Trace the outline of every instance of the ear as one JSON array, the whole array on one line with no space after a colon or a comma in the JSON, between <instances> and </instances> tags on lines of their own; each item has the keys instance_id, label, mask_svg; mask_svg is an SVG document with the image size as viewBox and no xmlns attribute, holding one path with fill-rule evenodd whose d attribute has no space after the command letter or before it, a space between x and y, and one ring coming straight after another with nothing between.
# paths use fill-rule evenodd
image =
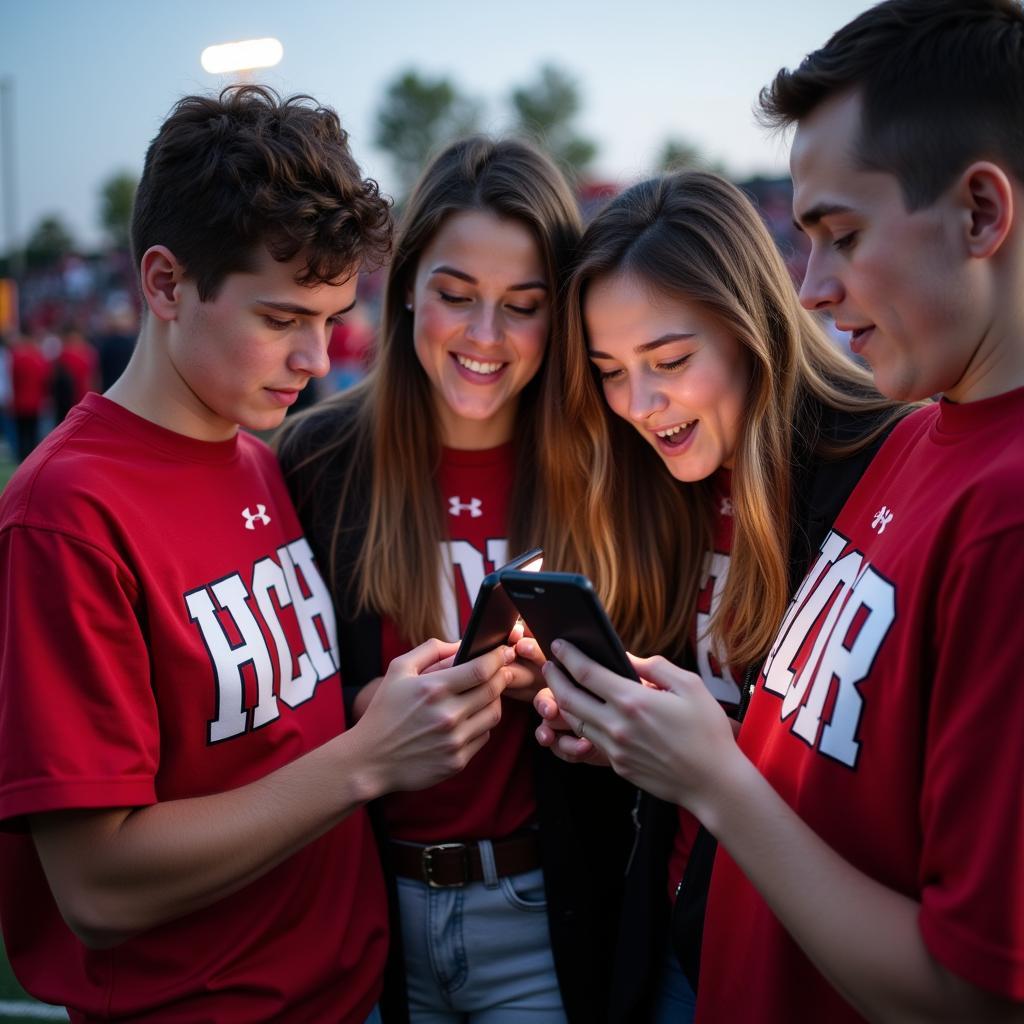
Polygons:
<instances>
[{"instance_id":1,"label":"ear","mask_svg":"<svg viewBox=\"0 0 1024 1024\"><path fill-rule=\"evenodd\" d=\"M968 226L965 239L969 254L974 258L984 259L993 256L1000 248L1012 229L1014 217L1014 196L1012 183L1006 173L996 164L986 161L978 161L967 168L961 176L958 190L960 199L968 216L967 221Z\"/></svg>"},{"instance_id":2,"label":"ear","mask_svg":"<svg viewBox=\"0 0 1024 1024\"><path fill-rule=\"evenodd\" d=\"M179 285L184 276L184 269L170 250L162 245L151 246L143 255L140 264L140 277L142 293L153 315L162 321L171 321L177 317L180 297Z\"/></svg>"}]
</instances>

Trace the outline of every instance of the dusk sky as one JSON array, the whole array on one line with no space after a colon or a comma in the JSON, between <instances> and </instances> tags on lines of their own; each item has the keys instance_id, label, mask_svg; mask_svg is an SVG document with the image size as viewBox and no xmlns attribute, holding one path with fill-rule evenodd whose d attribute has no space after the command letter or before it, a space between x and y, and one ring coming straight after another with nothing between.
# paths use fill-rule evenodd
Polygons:
<instances>
[{"instance_id":1,"label":"dusk sky","mask_svg":"<svg viewBox=\"0 0 1024 1024\"><path fill-rule=\"evenodd\" d=\"M577 79L583 101L578 130L598 142L595 177L627 183L652 172L667 137L684 137L736 175L786 172L786 140L769 137L756 125L751 110L758 91L782 64L791 66L869 4L861 0L734 0L730 2L634 0L625 3L523 0L516 3L386 0L370 3L347 0L181 0L166 6L127 0L0 0L0 74L14 100L13 145L17 232L21 242L44 214L57 213L86 247L100 241L97 195L102 182L117 170L139 172L145 148L174 101L184 93L215 91L230 79L203 71L199 55L207 45L269 35L282 41L285 57L276 68L254 75L284 93L306 92L339 111L359 162L389 192L396 180L385 155L373 147L374 114L388 82L402 69L449 76L465 91L486 102L484 128L500 132L509 122L507 97L513 87L534 81L542 63L554 63ZM0 252L10 243L0 215Z\"/></svg>"}]
</instances>

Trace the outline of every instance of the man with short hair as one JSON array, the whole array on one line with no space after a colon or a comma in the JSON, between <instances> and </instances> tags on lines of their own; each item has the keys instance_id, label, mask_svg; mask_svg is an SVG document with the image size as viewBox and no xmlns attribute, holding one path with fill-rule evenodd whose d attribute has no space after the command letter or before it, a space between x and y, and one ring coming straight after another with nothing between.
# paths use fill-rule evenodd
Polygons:
<instances>
[{"instance_id":1,"label":"man with short hair","mask_svg":"<svg viewBox=\"0 0 1024 1024\"><path fill-rule=\"evenodd\" d=\"M146 313L130 364L106 395L88 395L13 477L0 500L0 915L9 957L22 985L38 998L69 1006L73 1020L376 1021L387 937L385 896L363 803L390 790L426 787L465 765L496 722L511 649L504 646L462 667L437 668L456 648L433 640L394 661L360 723L346 731L332 606L271 451L239 427L265 431L278 425L303 388L326 372L330 330L355 304L359 270L383 260L391 240L388 204L358 170L336 115L301 96L282 101L267 89L249 86L181 99L149 148L133 216L133 246Z\"/></svg>"},{"instance_id":2,"label":"man with short hair","mask_svg":"<svg viewBox=\"0 0 1024 1024\"><path fill-rule=\"evenodd\" d=\"M606 701L603 708L549 662L543 670L569 725L601 737L613 766L639 785L692 811L719 841L704 931L696 1019L714 1022L1024 1021L1024 634L1019 607L1024 558L1024 12L1015 0L888 0L859 16L792 72L783 70L761 99L769 123L797 126L792 151L795 219L812 243L801 299L807 308L832 314L887 396L915 400L941 395L896 425L840 512L795 596L759 676L738 738L699 677L658 658L634 660L638 674L654 687L637 687L603 670L567 644L555 651L571 677ZM573 737L562 752L578 759L589 750ZM671 736L671 765L660 755Z\"/></svg>"},{"instance_id":3,"label":"man with short hair","mask_svg":"<svg viewBox=\"0 0 1024 1024\"><path fill-rule=\"evenodd\" d=\"M812 244L800 298L807 308L829 313L872 369L877 387L892 398L942 398L897 425L841 512L793 603L760 678L738 744L762 775L737 804L726 789L707 821L722 841L710 894L699 991L698 1021L1021 1020L1024 1014L1024 692L1019 682L1024 653L1018 604L1024 573L1024 46L1024 14L1016 0L889 0L858 17L793 71L782 71L762 96L763 115L772 126L796 126L791 156L795 219Z\"/></svg>"}]
</instances>

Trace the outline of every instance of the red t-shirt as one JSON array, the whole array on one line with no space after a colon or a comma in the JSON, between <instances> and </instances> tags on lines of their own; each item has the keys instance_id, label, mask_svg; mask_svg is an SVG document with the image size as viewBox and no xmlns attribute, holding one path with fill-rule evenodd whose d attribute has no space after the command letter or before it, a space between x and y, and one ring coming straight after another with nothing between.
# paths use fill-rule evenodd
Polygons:
<instances>
[{"instance_id":1,"label":"red t-shirt","mask_svg":"<svg viewBox=\"0 0 1024 1024\"><path fill-rule=\"evenodd\" d=\"M25 342L12 347L10 367L12 391L12 408L15 416L34 416L40 413L48 395L51 372L51 364L37 345Z\"/></svg>"},{"instance_id":2,"label":"red t-shirt","mask_svg":"<svg viewBox=\"0 0 1024 1024\"><path fill-rule=\"evenodd\" d=\"M698 598L692 640L696 655L697 671L712 694L725 705L734 707L739 703L741 674L719 660L712 648L709 633L710 621L719 604L729 568L734 526L730 470L722 468L714 476L714 498L716 506L712 551L707 554L704 573ZM667 877L670 900L675 901L699 827L699 821L681 806L678 810L678 825L670 857Z\"/></svg>"},{"instance_id":3,"label":"red t-shirt","mask_svg":"<svg viewBox=\"0 0 1024 1024\"><path fill-rule=\"evenodd\" d=\"M372 331L358 323L338 323L333 328L328 347L328 356L332 365L367 361L370 347L373 341Z\"/></svg>"},{"instance_id":4,"label":"red t-shirt","mask_svg":"<svg viewBox=\"0 0 1024 1024\"><path fill-rule=\"evenodd\" d=\"M422 792L389 794L382 802L391 837L422 843L504 837L524 827L535 818L536 809L531 758L527 744L532 732L532 710L529 703L506 698L502 703L502 721L464 771ZM465 627L482 578L509 559L507 536L507 512L515 467L513 444L483 451L444 450L440 474L441 491L450 537L442 546L443 565L449 566L441 585L446 639L457 640ZM382 623L382 661L384 665L413 646L400 635L395 623L385 618Z\"/></svg>"},{"instance_id":5,"label":"red t-shirt","mask_svg":"<svg viewBox=\"0 0 1024 1024\"><path fill-rule=\"evenodd\" d=\"M740 745L776 790L822 838L861 872L920 903L919 928L928 950L944 967L976 985L1024 1001L1024 689L1019 685L1024 652L1019 603L1024 570L1024 388L966 406L943 402L913 414L897 426L846 503L787 613L760 679L740 735ZM704 942L698 1009L699 1021L852 1021L861 1019L800 951L730 857L720 847L714 871Z\"/></svg>"},{"instance_id":6,"label":"red t-shirt","mask_svg":"<svg viewBox=\"0 0 1024 1024\"><path fill-rule=\"evenodd\" d=\"M57 364L68 376L72 385L70 397L74 405L88 392L96 389L96 380L98 365L98 357L94 348L89 343L84 343L73 346L65 346L57 359Z\"/></svg>"},{"instance_id":7,"label":"red t-shirt","mask_svg":"<svg viewBox=\"0 0 1024 1024\"><path fill-rule=\"evenodd\" d=\"M363 1021L379 995L387 942L385 893L367 820L361 809L247 887L195 913L146 931L109 950L89 950L72 935L56 908L25 825L25 815L56 809L137 807L231 790L268 774L345 730L332 605L291 505L276 461L264 444L246 434L224 443L203 443L166 430L90 393L19 469L0 498L0 917L10 960L23 986L42 1000L69 1006L74 1020L122 1018L147 1021Z\"/></svg>"}]
</instances>

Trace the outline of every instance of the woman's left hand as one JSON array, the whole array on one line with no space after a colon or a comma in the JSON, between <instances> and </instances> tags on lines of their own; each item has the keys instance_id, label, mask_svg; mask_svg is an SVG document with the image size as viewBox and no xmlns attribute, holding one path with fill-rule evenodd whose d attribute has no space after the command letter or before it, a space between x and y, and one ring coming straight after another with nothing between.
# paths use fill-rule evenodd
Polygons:
<instances>
[{"instance_id":1,"label":"woman's left hand","mask_svg":"<svg viewBox=\"0 0 1024 1024\"><path fill-rule=\"evenodd\" d=\"M509 638L509 643L515 646L517 658L508 668L511 678L503 694L503 698L526 702L532 702L538 691L546 686L542 673L542 667L545 662L545 658L535 638L523 636L524 627L518 623Z\"/></svg>"}]
</instances>

